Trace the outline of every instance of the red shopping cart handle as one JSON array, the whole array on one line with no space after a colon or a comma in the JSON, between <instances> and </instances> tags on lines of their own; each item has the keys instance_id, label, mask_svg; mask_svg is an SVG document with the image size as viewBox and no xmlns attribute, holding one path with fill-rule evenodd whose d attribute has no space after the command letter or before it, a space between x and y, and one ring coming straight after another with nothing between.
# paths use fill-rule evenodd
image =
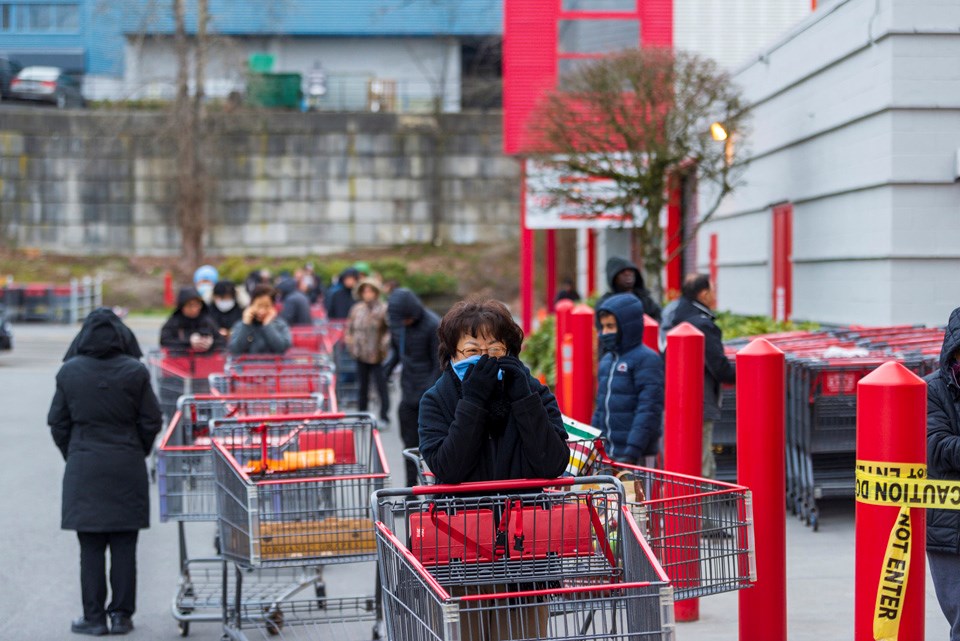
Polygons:
<instances>
[{"instance_id":1,"label":"red shopping cart handle","mask_svg":"<svg viewBox=\"0 0 960 641\"><path fill-rule=\"evenodd\" d=\"M560 477L552 479L515 479L496 481L470 482L459 484L443 484L423 486L417 486L407 489L401 490L400 494L426 495L433 494L459 494L485 492L497 492L506 490L541 489L545 487L568 486L605 482L620 483L612 477L606 476L593 476L589 477ZM391 490L382 490L383 495L391 495Z\"/></svg>"},{"instance_id":2,"label":"red shopping cart handle","mask_svg":"<svg viewBox=\"0 0 960 641\"><path fill-rule=\"evenodd\" d=\"M230 420L242 424L251 423L276 423L302 421L325 419L340 419L345 418L349 415L345 413L303 413L299 414L284 414L270 415L266 417L262 416L237 417ZM218 399L223 397L214 397Z\"/></svg>"},{"instance_id":3,"label":"red shopping cart handle","mask_svg":"<svg viewBox=\"0 0 960 641\"><path fill-rule=\"evenodd\" d=\"M202 401L222 401L227 402L237 400L263 400L261 401L312 399L316 394L304 392L302 393L250 393L228 394L219 395L213 394L196 394L192 395L192 399Z\"/></svg>"}]
</instances>

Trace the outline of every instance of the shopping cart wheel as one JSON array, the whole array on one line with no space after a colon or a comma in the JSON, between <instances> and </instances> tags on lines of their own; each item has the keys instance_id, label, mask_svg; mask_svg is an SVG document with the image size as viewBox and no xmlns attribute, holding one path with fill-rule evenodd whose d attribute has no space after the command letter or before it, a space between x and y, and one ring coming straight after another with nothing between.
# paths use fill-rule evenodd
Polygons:
<instances>
[{"instance_id":1,"label":"shopping cart wheel","mask_svg":"<svg viewBox=\"0 0 960 641\"><path fill-rule=\"evenodd\" d=\"M178 629L180 637L188 637L190 630L190 621L179 621L178 624Z\"/></svg>"},{"instance_id":2,"label":"shopping cart wheel","mask_svg":"<svg viewBox=\"0 0 960 641\"><path fill-rule=\"evenodd\" d=\"M314 584L315 592L317 599L317 607L322 610L326 609L326 600L327 596L325 584L326 583L320 582Z\"/></svg>"}]
</instances>

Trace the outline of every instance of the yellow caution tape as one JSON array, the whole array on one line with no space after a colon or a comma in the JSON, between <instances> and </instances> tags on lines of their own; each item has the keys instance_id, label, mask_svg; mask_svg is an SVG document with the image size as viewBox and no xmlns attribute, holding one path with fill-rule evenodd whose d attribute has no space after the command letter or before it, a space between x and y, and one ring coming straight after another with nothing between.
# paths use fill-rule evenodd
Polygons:
<instances>
[{"instance_id":1,"label":"yellow caution tape","mask_svg":"<svg viewBox=\"0 0 960 641\"><path fill-rule=\"evenodd\" d=\"M890 533L882 564L874 615L873 634L876 641L897 641L909 573L912 538L911 508L935 508L960 510L960 482L926 479L926 465L890 463L858 460L856 474L856 501L869 504L901 507L894 526Z\"/></svg>"}]
</instances>

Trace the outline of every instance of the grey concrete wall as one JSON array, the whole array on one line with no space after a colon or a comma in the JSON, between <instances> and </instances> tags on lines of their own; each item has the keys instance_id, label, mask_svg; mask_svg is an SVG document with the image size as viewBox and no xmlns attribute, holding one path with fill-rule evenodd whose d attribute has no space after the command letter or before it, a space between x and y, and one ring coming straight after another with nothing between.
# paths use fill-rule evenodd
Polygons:
<instances>
[{"instance_id":1,"label":"grey concrete wall","mask_svg":"<svg viewBox=\"0 0 960 641\"><path fill-rule=\"evenodd\" d=\"M280 112L254 112L215 118L211 137L208 252L214 254L258 253L280 255L330 252L352 247L430 241L432 204L438 192L443 240L456 243L489 242L516 237L519 217L519 165L502 154L499 115L450 114L443 117L443 152L438 154L437 137L431 133L429 118L380 114L299 114ZM61 112L44 109L5 109L0 110L0 231L6 243L74 254L129 252L144 255L179 254L181 241L173 218L176 187L174 125L164 115L151 113Z\"/></svg>"},{"instance_id":2,"label":"grey concrete wall","mask_svg":"<svg viewBox=\"0 0 960 641\"><path fill-rule=\"evenodd\" d=\"M754 110L745 185L725 202L715 219L701 229L698 263L706 270L709 234L718 233L720 306L744 313L771 314L772 205L793 202L793 316L836 323L896 324L903 323L945 323L951 309L960 304L960 254L954 241L959 226L960 184L955 182L955 157L960 144L960 71L955 63L960 55L960 4L938 0L839 0L822 8L734 76ZM701 212L711 195L702 194Z\"/></svg>"}]
</instances>

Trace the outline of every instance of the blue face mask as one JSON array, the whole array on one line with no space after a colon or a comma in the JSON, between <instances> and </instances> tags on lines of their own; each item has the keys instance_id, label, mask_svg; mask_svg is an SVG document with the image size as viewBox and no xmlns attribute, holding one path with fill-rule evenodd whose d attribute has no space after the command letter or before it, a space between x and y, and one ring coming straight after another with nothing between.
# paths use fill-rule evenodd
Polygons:
<instances>
[{"instance_id":1,"label":"blue face mask","mask_svg":"<svg viewBox=\"0 0 960 641\"><path fill-rule=\"evenodd\" d=\"M468 357L456 362L451 363L454 372L461 381L463 381L467 371L471 365L474 365L478 362L482 355L478 355L474 356ZM502 380L503 374L502 370L498 370L498 380Z\"/></svg>"},{"instance_id":2,"label":"blue face mask","mask_svg":"<svg viewBox=\"0 0 960 641\"><path fill-rule=\"evenodd\" d=\"M618 345L618 333L608 333L606 334L600 334L598 338L600 344L603 349L607 351L614 351Z\"/></svg>"}]
</instances>

